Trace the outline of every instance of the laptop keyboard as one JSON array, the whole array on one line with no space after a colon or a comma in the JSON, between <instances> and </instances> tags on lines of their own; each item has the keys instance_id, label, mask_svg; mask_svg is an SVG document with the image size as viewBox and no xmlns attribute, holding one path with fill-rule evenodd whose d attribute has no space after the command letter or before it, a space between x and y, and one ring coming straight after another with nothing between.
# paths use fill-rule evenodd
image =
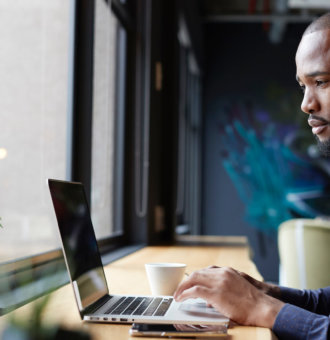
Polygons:
<instances>
[{"instance_id":1,"label":"laptop keyboard","mask_svg":"<svg viewBox=\"0 0 330 340\"><path fill-rule=\"evenodd\" d=\"M121 297L115 304L105 311L105 314L114 315L133 315L140 316L138 315L151 316L164 316L169 308L174 298L162 298L158 297L154 298L148 297Z\"/></svg>"}]
</instances>

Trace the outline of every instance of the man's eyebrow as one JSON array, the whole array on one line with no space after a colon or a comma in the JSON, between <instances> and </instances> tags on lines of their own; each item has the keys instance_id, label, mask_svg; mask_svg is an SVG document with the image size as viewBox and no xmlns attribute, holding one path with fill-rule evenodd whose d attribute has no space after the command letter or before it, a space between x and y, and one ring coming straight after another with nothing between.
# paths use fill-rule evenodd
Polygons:
<instances>
[{"instance_id":1,"label":"man's eyebrow","mask_svg":"<svg viewBox=\"0 0 330 340\"><path fill-rule=\"evenodd\" d=\"M330 73L330 72L324 71L314 71L316 72L312 72L305 75L305 77L309 78L313 78L319 76L323 76L328 75L329 77ZM299 83L300 79L297 74L296 77L296 79Z\"/></svg>"}]
</instances>

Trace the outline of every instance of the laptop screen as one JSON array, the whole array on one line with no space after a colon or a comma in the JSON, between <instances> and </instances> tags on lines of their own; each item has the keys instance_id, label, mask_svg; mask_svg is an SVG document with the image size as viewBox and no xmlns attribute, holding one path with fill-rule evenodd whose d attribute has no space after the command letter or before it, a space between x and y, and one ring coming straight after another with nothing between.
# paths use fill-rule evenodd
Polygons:
<instances>
[{"instance_id":1,"label":"laptop screen","mask_svg":"<svg viewBox=\"0 0 330 340\"><path fill-rule=\"evenodd\" d=\"M62 241L64 255L75 293L79 309L81 311L108 293L108 290L100 255L94 231L83 185L79 183L68 182L52 180L48 180L50 190Z\"/></svg>"}]
</instances>

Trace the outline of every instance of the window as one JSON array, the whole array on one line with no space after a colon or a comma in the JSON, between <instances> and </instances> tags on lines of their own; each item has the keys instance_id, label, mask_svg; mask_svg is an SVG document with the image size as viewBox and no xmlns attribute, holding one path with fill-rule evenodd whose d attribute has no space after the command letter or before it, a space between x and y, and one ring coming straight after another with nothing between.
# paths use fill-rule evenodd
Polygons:
<instances>
[{"instance_id":1,"label":"window","mask_svg":"<svg viewBox=\"0 0 330 340\"><path fill-rule=\"evenodd\" d=\"M0 232L0 263L49 251L60 247L55 216L46 183L46 178L71 179L73 161L72 141L76 125L72 118L73 88L74 18L77 3L73 0L60 0L48 1L38 0L20 1L2 0L0 6L0 35L2 46L0 54L1 100L3 108L0 113L2 132L0 136L0 211L1 223L4 227ZM104 0L95 0L94 23L93 80L93 84L91 122L92 120L91 155L91 203L92 217L98 239L122 234L124 153L126 52L126 31L111 9L110 3Z\"/></svg>"},{"instance_id":2,"label":"window","mask_svg":"<svg viewBox=\"0 0 330 340\"><path fill-rule=\"evenodd\" d=\"M125 87L126 45L126 31L111 10L109 3L103 0L97 0L95 4L94 39L94 68L93 91L93 118L92 141L92 181L91 202L92 218L97 238L101 238L122 234L123 175L123 171L125 108Z\"/></svg>"},{"instance_id":3,"label":"window","mask_svg":"<svg viewBox=\"0 0 330 340\"><path fill-rule=\"evenodd\" d=\"M0 230L0 262L6 261L50 250L59 247L54 215L46 182L46 178L68 178L70 173L71 125L68 103L69 84L70 37L72 18L72 2L67 0L54 0L50 1L36 0L22 1L2 0L0 6L0 34L1 48L0 55L1 103L0 118L1 124L0 145L0 214L4 228Z\"/></svg>"},{"instance_id":4,"label":"window","mask_svg":"<svg viewBox=\"0 0 330 340\"><path fill-rule=\"evenodd\" d=\"M202 161L201 146L201 105L200 72L195 57L189 47L190 44L187 29L181 22L179 34L180 48L180 86L179 115L179 140L178 169L178 180L177 207L176 211L178 218L178 225L175 231L179 234L201 234L201 165Z\"/></svg>"},{"instance_id":5,"label":"window","mask_svg":"<svg viewBox=\"0 0 330 340\"><path fill-rule=\"evenodd\" d=\"M136 114L135 132L135 186L134 190L135 196L135 214L140 218L145 218L148 211L149 171L150 155L150 72L151 67L150 48L151 22L152 2L149 0L139 2L139 10L145 14L139 16L138 25L139 33L137 41L137 48L136 67L137 71L136 80L136 94L135 98L136 102L135 110Z\"/></svg>"}]
</instances>

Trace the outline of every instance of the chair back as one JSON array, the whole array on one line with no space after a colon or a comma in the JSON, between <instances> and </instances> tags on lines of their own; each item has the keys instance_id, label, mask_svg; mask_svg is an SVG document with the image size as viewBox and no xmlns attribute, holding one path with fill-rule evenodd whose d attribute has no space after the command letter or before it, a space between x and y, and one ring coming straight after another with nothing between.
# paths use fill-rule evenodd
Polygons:
<instances>
[{"instance_id":1,"label":"chair back","mask_svg":"<svg viewBox=\"0 0 330 340\"><path fill-rule=\"evenodd\" d=\"M283 222L279 227L278 238L278 242L280 261L280 285L301 289L316 289L330 285L330 221L319 219L293 219Z\"/></svg>"}]
</instances>

